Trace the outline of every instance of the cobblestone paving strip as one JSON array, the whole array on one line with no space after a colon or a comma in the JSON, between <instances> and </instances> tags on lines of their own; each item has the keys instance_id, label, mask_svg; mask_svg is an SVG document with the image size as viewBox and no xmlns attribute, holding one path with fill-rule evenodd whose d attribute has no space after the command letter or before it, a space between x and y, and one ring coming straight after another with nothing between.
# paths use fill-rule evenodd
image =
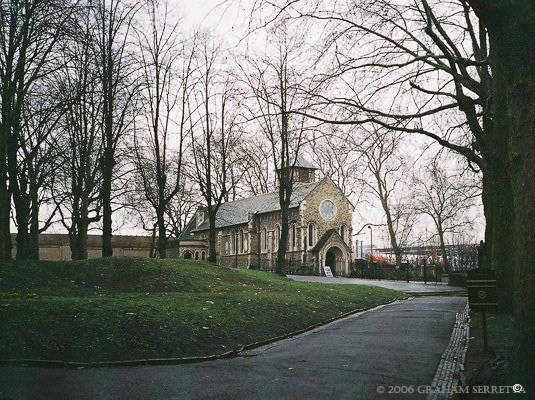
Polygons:
<instances>
[{"instance_id":1,"label":"cobblestone paving strip","mask_svg":"<svg viewBox=\"0 0 535 400\"><path fill-rule=\"evenodd\" d=\"M436 400L451 399L456 387L461 386L464 374L464 363L469 341L469 308L467 303L463 312L456 314L456 319L450 341L443 354L440 361L434 378L431 385L431 393L428 395L427 400Z\"/></svg>"}]
</instances>

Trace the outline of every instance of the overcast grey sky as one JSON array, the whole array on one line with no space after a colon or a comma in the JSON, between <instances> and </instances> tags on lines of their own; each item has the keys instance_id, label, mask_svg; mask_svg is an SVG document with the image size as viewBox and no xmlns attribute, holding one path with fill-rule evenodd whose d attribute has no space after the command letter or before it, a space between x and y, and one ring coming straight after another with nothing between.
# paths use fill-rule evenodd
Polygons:
<instances>
[{"instance_id":1,"label":"overcast grey sky","mask_svg":"<svg viewBox=\"0 0 535 400\"><path fill-rule=\"evenodd\" d=\"M191 29L208 29L213 31L230 46L235 45L243 35L247 26L248 17L245 8L248 2L236 1L206 0L195 1L181 0L169 0L169 4L182 16L185 25Z\"/></svg>"},{"instance_id":2,"label":"overcast grey sky","mask_svg":"<svg viewBox=\"0 0 535 400\"><path fill-rule=\"evenodd\" d=\"M176 0L170 0L170 4L178 11L184 20L184 25L190 29L207 29L212 31L223 41L223 45L231 47L236 46L240 40L244 38L247 31L249 19L249 9L255 1L251 0L204 0L198 1ZM384 218L383 211L379 206L373 207L368 204L356 204L356 209L353 216L353 228L355 232L366 223L380 223ZM377 227L374 236L375 245L388 246L389 239L386 230ZM481 207L473 212L481 217L474 227L473 233L479 239L483 239L484 229L484 222ZM422 138L413 137L412 143L408 144L411 153L416 152L430 142ZM426 235L426 229L430 231L433 229L432 224L421 224L421 229L417 230L416 234ZM257 43L247 40L247 45L254 49L265 49L264 43ZM367 230L357 239L369 242L369 231ZM434 145L428 152L438 151L439 145ZM246 48L243 42L239 49L244 52Z\"/></svg>"},{"instance_id":3,"label":"overcast grey sky","mask_svg":"<svg viewBox=\"0 0 535 400\"><path fill-rule=\"evenodd\" d=\"M178 0L169 0L169 6L173 15L182 18L184 31L209 30L222 42L223 47L235 47L244 36L247 31L249 19L249 8L253 5L253 0L202 0L198 1ZM383 221L383 211L378 205L374 206L367 203L357 204L352 223L355 232L366 223L379 223ZM386 246L388 242L386 232L381 232L381 228L375 228L374 233L374 245ZM145 234L143 230L129 227L127 218L124 226L115 233L122 234ZM246 43L252 48L262 50L266 48L265 43L247 41L241 42L240 52L246 51ZM482 218L474 230L477 237L481 238L483 234L483 222ZM415 141L409 145L415 148L421 147L420 138L411 138ZM368 229L358 239L369 243ZM62 231L61 225L56 225L54 231ZM426 228L425 224L421 225L420 233L424 232ZM428 224L427 229L432 230L432 225ZM100 231L94 231L95 235Z\"/></svg>"}]
</instances>

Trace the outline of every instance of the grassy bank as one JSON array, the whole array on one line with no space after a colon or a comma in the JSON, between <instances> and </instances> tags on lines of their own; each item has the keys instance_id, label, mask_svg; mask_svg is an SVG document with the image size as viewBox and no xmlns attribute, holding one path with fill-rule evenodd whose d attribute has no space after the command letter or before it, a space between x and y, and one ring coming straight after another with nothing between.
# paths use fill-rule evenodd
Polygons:
<instances>
[{"instance_id":1,"label":"grassy bank","mask_svg":"<svg viewBox=\"0 0 535 400\"><path fill-rule=\"evenodd\" d=\"M71 262L13 262L0 264L0 352L2 359L24 358L90 362L147 358L195 356L222 353L242 345L289 333L355 309L373 306L406 296L399 292L381 288L352 285L328 285L294 282L270 273L216 267L203 263L184 260L157 260L153 259L116 257L105 259Z\"/></svg>"}]
</instances>

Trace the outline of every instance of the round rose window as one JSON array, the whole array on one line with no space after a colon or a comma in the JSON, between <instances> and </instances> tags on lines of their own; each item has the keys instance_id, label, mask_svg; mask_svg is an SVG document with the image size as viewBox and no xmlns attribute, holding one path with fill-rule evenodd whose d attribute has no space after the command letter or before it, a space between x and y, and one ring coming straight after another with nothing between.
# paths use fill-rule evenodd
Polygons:
<instances>
[{"instance_id":1,"label":"round rose window","mask_svg":"<svg viewBox=\"0 0 535 400\"><path fill-rule=\"evenodd\" d=\"M336 207L332 201L328 200L325 200L321 203L320 208L320 213L323 218L327 220L332 220L334 217L336 213Z\"/></svg>"}]
</instances>

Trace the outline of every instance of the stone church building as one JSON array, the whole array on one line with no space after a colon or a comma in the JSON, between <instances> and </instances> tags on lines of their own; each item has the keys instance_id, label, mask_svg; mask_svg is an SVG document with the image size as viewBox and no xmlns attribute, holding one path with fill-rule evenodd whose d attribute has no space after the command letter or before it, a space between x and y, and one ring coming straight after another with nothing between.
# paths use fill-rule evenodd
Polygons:
<instances>
[{"instance_id":1,"label":"stone church building","mask_svg":"<svg viewBox=\"0 0 535 400\"><path fill-rule=\"evenodd\" d=\"M323 266L330 266L334 275L344 276L349 275L352 256L351 247L353 206L338 186L328 176L316 182L315 166L299 158L293 167L294 187L289 210L289 232L287 258L290 271L308 271L319 275L323 273ZM217 263L226 266L269 270L274 268L281 229L279 195L276 191L221 204L216 216L216 243ZM179 254L180 258L206 259L208 254L208 232L209 226L206 210L199 209L188 224L179 239Z\"/></svg>"}]
</instances>

